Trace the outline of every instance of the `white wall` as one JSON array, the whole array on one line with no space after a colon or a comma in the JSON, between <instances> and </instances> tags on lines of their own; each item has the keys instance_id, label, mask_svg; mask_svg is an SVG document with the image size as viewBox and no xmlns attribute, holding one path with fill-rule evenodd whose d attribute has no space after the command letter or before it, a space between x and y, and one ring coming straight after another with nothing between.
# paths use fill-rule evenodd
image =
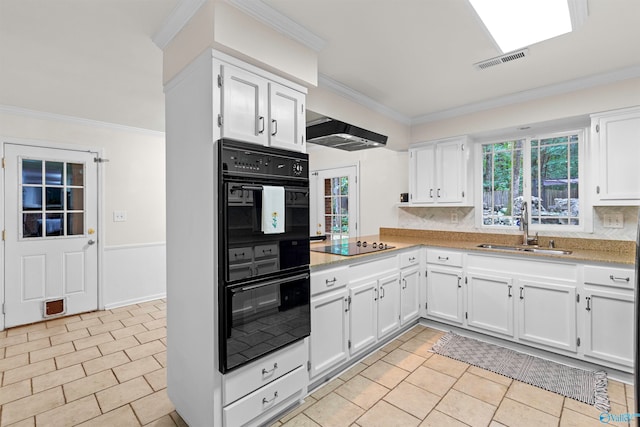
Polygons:
<instances>
[{"instance_id":1,"label":"white wall","mask_svg":"<svg viewBox=\"0 0 640 427\"><path fill-rule=\"evenodd\" d=\"M166 291L165 280L157 275L165 272L165 139L163 133L135 129L68 117L27 111L5 107L0 112L0 137L6 137L91 148L103 148L103 157L110 161L103 165L104 173L103 210L98 214L103 216L103 241L101 246L105 249L102 291L104 304L111 307L163 295ZM127 222L113 222L113 210L127 211ZM4 224L4 209L0 209L0 221Z\"/></svg>"}]
</instances>

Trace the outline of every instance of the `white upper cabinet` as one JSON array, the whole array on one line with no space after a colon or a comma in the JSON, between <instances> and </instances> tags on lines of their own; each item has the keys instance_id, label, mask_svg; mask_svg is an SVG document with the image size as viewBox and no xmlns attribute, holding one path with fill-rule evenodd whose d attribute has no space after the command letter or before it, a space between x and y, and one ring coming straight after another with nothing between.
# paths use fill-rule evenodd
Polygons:
<instances>
[{"instance_id":1,"label":"white upper cabinet","mask_svg":"<svg viewBox=\"0 0 640 427\"><path fill-rule=\"evenodd\" d=\"M218 80L221 96L221 106L218 121L222 137L301 152L305 152L305 94L262 76L230 64L222 63Z\"/></svg>"},{"instance_id":2,"label":"white upper cabinet","mask_svg":"<svg viewBox=\"0 0 640 427\"><path fill-rule=\"evenodd\" d=\"M595 186L595 205L640 205L640 169L636 163L640 157L640 108L631 108L605 113L592 115L592 133L593 147L591 151L593 168L598 171Z\"/></svg>"},{"instance_id":3,"label":"white upper cabinet","mask_svg":"<svg viewBox=\"0 0 640 427\"><path fill-rule=\"evenodd\" d=\"M409 153L409 168L410 204L437 204L441 206L465 206L473 203L469 193L471 187L468 180L472 175L469 170L471 164L469 155L470 151L466 137L458 137L449 139L411 146Z\"/></svg>"}]
</instances>

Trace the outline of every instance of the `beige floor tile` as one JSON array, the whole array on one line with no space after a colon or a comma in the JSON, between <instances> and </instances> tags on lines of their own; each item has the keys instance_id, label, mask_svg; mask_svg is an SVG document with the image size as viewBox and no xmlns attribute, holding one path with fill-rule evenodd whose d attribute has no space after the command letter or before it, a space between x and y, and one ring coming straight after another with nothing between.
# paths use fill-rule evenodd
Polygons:
<instances>
[{"instance_id":1,"label":"beige floor tile","mask_svg":"<svg viewBox=\"0 0 640 427\"><path fill-rule=\"evenodd\" d=\"M319 400L333 391L344 383L340 378L336 378L320 387L314 391L311 395L314 399Z\"/></svg>"},{"instance_id":2,"label":"beige floor tile","mask_svg":"<svg viewBox=\"0 0 640 427\"><path fill-rule=\"evenodd\" d=\"M142 344L146 343L166 337L166 327L159 327L159 328L140 333L135 335L135 338Z\"/></svg>"},{"instance_id":3,"label":"beige floor tile","mask_svg":"<svg viewBox=\"0 0 640 427\"><path fill-rule=\"evenodd\" d=\"M84 320L96 318L101 318L110 314L112 312L109 310L97 310L99 311L94 311L80 314L81 319Z\"/></svg>"},{"instance_id":4,"label":"beige floor tile","mask_svg":"<svg viewBox=\"0 0 640 427\"><path fill-rule=\"evenodd\" d=\"M383 357L386 356L387 353L381 350L378 350L364 358L360 363L362 363L369 366L375 363Z\"/></svg>"},{"instance_id":5,"label":"beige floor tile","mask_svg":"<svg viewBox=\"0 0 640 427\"><path fill-rule=\"evenodd\" d=\"M607 385L607 389L609 396L611 402L615 402L619 404L626 405L626 396L625 385L619 381L609 380Z\"/></svg>"},{"instance_id":6,"label":"beige floor tile","mask_svg":"<svg viewBox=\"0 0 640 427\"><path fill-rule=\"evenodd\" d=\"M44 338L50 337L56 335L67 333L66 326L62 325L49 328L42 329L28 333L28 340L33 341Z\"/></svg>"},{"instance_id":7,"label":"beige floor tile","mask_svg":"<svg viewBox=\"0 0 640 427\"><path fill-rule=\"evenodd\" d=\"M465 372L455 384L453 388L466 394L472 396L497 407L507 391L507 386L500 384L494 382L467 372Z\"/></svg>"},{"instance_id":8,"label":"beige floor tile","mask_svg":"<svg viewBox=\"0 0 640 427\"><path fill-rule=\"evenodd\" d=\"M364 427L378 427L401 426L405 427L418 426L421 420L411 415L384 401L380 401L356 421L358 425Z\"/></svg>"},{"instance_id":9,"label":"beige floor tile","mask_svg":"<svg viewBox=\"0 0 640 427\"><path fill-rule=\"evenodd\" d=\"M315 422L323 426L348 426L364 413L364 410L353 403L334 393L330 393L314 404L303 413Z\"/></svg>"},{"instance_id":10,"label":"beige floor tile","mask_svg":"<svg viewBox=\"0 0 640 427\"><path fill-rule=\"evenodd\" d=\"M129 336L121 339L117 339L113 341L101 344L98 347L101 353L105 355L128 349L140 345L140 343L133 336Z\"/></svg>"},{"instance_id":11,"label":"beige floor tile","mask_svg":"<svg viewBox=\"0 0 640 427\"><path fill-rule=\"evenodd\" d=\"M402 382L384 397L384 400L420 419L424 419L427 415L436 405L440 401L441 397L422 389L407 382Z\"/></svg>"},{"instance_id":12,"label":"beige floor tile","mask_svg":"<svg viewBox=\"0 0 640 427\"><path fill-rule=\"evenodd\" d=\"M4 372L3 385L7 385L48 373L54 371L56 367L53 359L45 359L47 360L15 368Z\"/></svg>"},{"instance_id":13,"label":"beige floor tile","mask_svg":"<svg viewBox=\"0 0 640 427\"><path fill-rule=\"evenodd\" d=\"M427 417L420 425L420 427L468 427L468 425L457 420L447 415L437 411L432 411Z\"/></svg>"},{"instance_id":14,"label":"beige floor tile","mask_svg":"<svg viewBox=\"0 0 640 427\"><path fill-rule=\"evenodd\" d=\"M147 357L130 362L113 368L113 371L120 383L125 382L129 380L157 370L162 368L160 364L151 356L147 356Z\"/></svg>"},{"instance_id":15,"label":"beige floor tile","mask_svg":"<svg viewBox=\"0 0 640 427\"><path fill-rule=\"evenodd\" d=\"M43 360L70 353L76 351L72 343L69 342L67 343L60 344L39 350L31 351L29 355L30 362L32 363Z\"/></svg>"},{"instance_id":16,"label":"beige floor tile","mask_svg":"<svg viewBox=\"0 0 640 427\"><path fill-rule=\"evenodd\" d=\"M415 339L420 340L426 342L434 342L432 343L438 342L436 341L446 334L443 331L427 328L415 336Z\"/></svg>"},{"instance_id":17,"label":"beige floor tile","mask_svg":"<svg viewBox=\"0 0 640 427\"><path fill-rule=\"evenodd\" d=\"M508 426L529 427L556 427L559 422L559 418L553 416L545 412L538 410L519 402L506 398L504 398L494 417L496 421Z\"/></svg>"},{"instance_id":18,"label":"beige floor tile","mask_svg":"<svg viewBox=\"0 0 640 427\"><path fill-rule=\"evenodd\" d=\"M560 421L560 427L603 427L608 425L600 421L599 417L593 417L582 414L568 409L564 409Z\"/></svg>"},{"instance_id":19,"label":"beige floor tile","mask_svg":"<svg viewBox=\"0 0 640 427\"><path fill-rule=\"evenodd\" d=\"M279 420L281 423L285 423L293 418L299 414L303 412L317 402L317 400L310 396L307 396L304 400L304 402L288 413ZM175 422L175 416L172 416L174 420Z\"/></svg>"},{"instance_id":20,"label":"beige floor tile","mask_svg":"<svg viewBox=\"0 0 640 427\"><path fill-rule=\"evenodd\" d=\"M134 336L136 334L147 331L147 329L141 324L137 324L135 325L112 331L110 332L115 339L120 340L126 337Z\"/></svg>"},{"instance_id":21,"label":"beige floor tile","mask_svg":"<svg viewBox=\"0 0 640 427\"><path fill-rule=\"evenodd\" d=\"M24 397L31 395L31 381L27 379L22 381L9 385L0 388L0 405L17 400Z\"/></svg>"},{"instance_id":22,"label":"beige floor tile","mask_svg":"<svg viewBox=\"0 0 640 427\"><path fill-rule=\"evenodd\" d=\"M35 427L35 417L31 417L26 419L13 424L12 423L10 427Z\"/></svg>"},{"instance_id":23,"label":"beige floor tile","mask_svg":"<svg viewBox=\"0 0 640 427\"><path fill-rule=\"evenodd\" d=\"M20 344L28 342L27 341L27 333L20 335L1 338L0 339L0 348L5 348L11 346Z\"/></svg>"},{"instance_id":24,"label":"beige floor tile","mask_svg":"<svg viewBox=\"0 0 640 427\"><path fill-rule=\"evenodd\" d=\"M495 421L492 421L489 425L489 427L508 427L503 424L499 423Z\"/></svg>"},{"instance_id":25,"label":"beige floor tile","mask_svg":"<svg viewBox=\"0 0 640 427\"><path fill-rule=\"evenodd\" d=\"M162 417L145 425L145 427L175 427L176 425L170 415L166 415Z\"/></svg>"},{"instance_id":26,"label":"beige floor tile","mask_svg":"<svg viewBox=\"0 0 640 427\"><path fill-rule=\"evenodd\" d=\"M139 359L167 350L164 344L157 340L155 340L138 346L125 349L125 353L133 360Z\"/></svg>"},{"instance_id":27,"label":"beige floor tile","mask_svg":"<svg viewBox=\"0 0 640 427\"><path fill-rule=\"evenodd\" d=\"M167 365L167 360L166 351L165 351L158 353L153 355L153 356L158 362L161 366L166 367Z\"/></svg>"},{"instance_id":28,"label":"beige floor tile","mask_svg":"<svg viewBox=\"0 0 640 427\"><path fill-rule=\"evenodd\" d=\"M102 344L114 341L114 338L107 332L100 334L78 339L73 341L73 343L77 350L81 350L86 348L95 347Z\"/></svg>"},{"instance_id":29,"label":"beige floor tile","mask_svg":"<svg viewBox=\"0 0 640 427\"><path fill-rule=\"evenodd\" d=\"M569 398L565 398L564 405L564 411L570 410L585 416L587 418L599 420L599 417L602 412L594 407L585 403ZM627 413L626 406L620 405L614 402L611 402L611 408L610 413L615 414ZM615 425L615 422L610 424Z\"/></svg>"},{"instance_id":30,"label":"beige floor tile","mask_svg":"<svg viewBox=\"0 0 640 427\"><path fill-rule=\"evenodd\" d=\"M158 311L158 309L153 305L145 305L138 308L129 310L129 313L134 317L142 315L148 313Z\"/></svg>"},{"instance_id":31,"label":"beige floor tile","mask_svg":"<svg viewBox=\"0 0 640 427\"><path fill-rule=\"evenodd\" d=\"M424 366L438 371L453 377L458 378L465 372L470 365L466 363L455 360L438 354L434 354L434 355L424 362Z\"/></svg>"},{"instance_id":32,"label":"beige floor tile","mask_svg":"<svg viewBox=\"0 0 640 427\"><path fill-rule=\"evenodd\" d=\"M84 370L80 364L76 364L65 368L32 378L32 384L33 392L37 393L44 390L59 386L65 383L81 378L85 377L85 373Z\"/></svg>"},{"instance_id":33,"label":"beige floor tile","mask_svg":"<svg viewBox=\"0 0 640 427\"><path fill-rule=\"evenodd\" d=\"M279 424L280 426L287 427L322 427L316 423L304 414L299 414L294 417L288 421L283 424Z\"/></svg>"},{"instance_id":34,"label":"beige floor tile","mask_svg":"<svg viewBox=\"0 0 640 427\"><path fill-rule=\"evenodd\" d=\"M145 374L144 376L147 381L155 391L163 389L167 387L167 373L166 368L162 368L155 371Z\"/></svg>"},{"instance_id":35,"label":"beige floor tile","mask_svg":"<svg viewBox=\"0 0 640 427\"><path fill-rule=\"evenodd\" d=\"M55 359L56 364L59 369L76 364L79 364L86 361L101 357L101 354L97 347L91 347L85 349L74 352L66 355L58 356Z\"/></svg>"},{"instance_id":36,"label":"beige floor tile","mask_svg":"<svg viewBox=\"0 0 640 427\"><path fill-rule=\"evenodd\" d=\"M0 424L4 426L33 416L63 405L65 402L61 387L47 390L3 405L2 410L2 414Z\"/></svg>"},{"instance_id":37,"label":"beige floor tile","mask_svg":"<svg viewBox=\"0 0 640 427\"><path fill-rule=\"evenodd\" d=\"M485 426L489 424L496 410L496 406L490 404L455 390L448 392L436 407L437 410L456 419L472 426Z\"/></svg>"},{"instance_id":38,"label":"beige floor tile","mask_svg":"<svg viewBox=\"0 0 640 427\"><path fill-rule=\"evenodd\" d=\"M4 372L9 370L29 364L29 355L27 352L22 354L11 357L5 358L0 360L0 371Z\"/></svg>"},{"instance_id":39,"label":"beige floor tile","mask_svg":"<svg viewBox=\"0 0 640 427\"><path fill-rule=\"evenodd\" d=\"M128 327L128 326L132 326L136 324L140 324L146 322L152 321L154 320L149 314L145 313L144 314L127 318L121 320L124 325Z\"/></svg>"},{"instance_id":40,"label":"beige floor tile","mask_svg":"<svg viewBox=\"0 0 640 427\"><path fill-rule=\"evenodd\" d=\"M430 351L434 344L422 341L418 339L411 339L401 345L399 348L424 358L427 359L435 354Z\"/></svg>"},{"instance_id":41,"label":"beige floor tile","mask_svg":"<svg viewBox=\"0 0 640 427\"><path fill-rule=\"evenodd\" d=\"M79 315L71 315L73 316L68 316L60 318L49 320L45 322L47 328L51 328L56 326L65 325L72 323L75 323L81 321L81 319Z\"/></svg>"},{"instance_id":42,"label":"beige floor tile","mask_svg":"<svg viewBox=\"0 0 640 427\"><path fill-rule=\"evenodd\" d=\"M149 330L153 330L159 328L166 328L167 324L166 317L162 317L158 318L154 318L155 320L148 322L143 323L143 326ZM153 316L154 312L149 314Z\"/></svg>"},{"instance_id":43,"label":"beige floor tile","mask_svg":"<svg viewBox=\"0 0 640 427\"><path fill-rule=\"evenodd\" d=\"M447 375L422 366L418 368L407 377L406 381L421 388L439 396L444 396L449 391L456 381L456 379Z\"/></svg>"},{"instance_id":44,"label":"beige floor tile","mask_svg":"<svg viewBox=\"0 0 640 427\"><path fill-rule=\"evenodd\" d=\"M382 360L407 371L412 372L426 360L425 358L421 357L402 349L397 348L382 358Z\"/></svg>"},{"instance_id":45,"label":"beige floor tile","mask_svg":"<svg viewBox=\"0 0 640 427\"><path fill-rule=\"evenodd\" d=\"M335 393L354 403L364 409L369 409L377 402L389 392L389 389L360 375L357 375L339 387L335 389Z\"/></svg>"},{"instance_id":46,"label":"beige floor tile","mask_svg":"<svg viewBox=\"0 0 640 427\"><path fill-rule=\"evenodd\" d=\"M88 376L103 370L110 369L123 364L130 362L130 360L123 351L118 351L120 352L112 353L107 355L83 362L82 364Z\"/></svg>"},{"instance_id":47,"label":"beige floor tile","mask_svg":"<svg viewBox=\"0 0 640 427\"><path fill-rule=\"evenodd\" d=\"M147 424L165 415L167 415L174 411L174 406L168 397L166 389L164 389L135 401L131 403L131 405L138 418L143 425Z\"/></svg>"},{"instance_id":48,"label":"beige floor tile","mask_svg":"<svg viewBox=\"0 0 640 427\"><path fill-rule=\"evenodd\" d=\"M394 339L381 348L381 350L387 353L389 353L401 346L404 342L397 339Z\"/></svg>"},{"instance_id":49,"label":"beige floor tile","mask_svg":"<svg viewBox=\"0 0 640 427\"><path fill-rule=\"evenodd\" d=\"M99 325L92 326L88 328L90 335L97 335L116 330L125 328L124 326L119 320L115 320L110 322ZM103 321L105 320L100 320Z\"/></svg>"},{"instance_id":50,"label":"beige floor tile","mask_svg":"<svg viewBox=\"0 0 640 427\"><path fill-rule=\"evenodd\" d=\"M548 413L556 417L559 417L561 413L564 401L564 396L536 387L518 381L514 381L507 392L506 397L520 402L532 407Z\"/></svg>"},{"instance_id":51,"label":"beige floor tile","mask_svg":"<svg viewBox=\"0 0 640 427\"><path fill-rule=\"evenodd\" d=\"M86 328L82 328L74 331L55 335L51 336L50 339L52 345L56 345L68 342L71 342L78 339L84 338L89 336L89 332Z\"/></svg>"},{"instance_id":52,"label":"beige floor tile","mask_svg":"<svg viewBox=\"0 0 640 427\"><path fill-rule=\"evenodd\" d=\"M410 374L406 371L383 361L378 361L363 371L362 371L361 375L386 387L389 389L393 388Z\"/></svg>"},{"instance_id":53,"label":"beige floor tile","mask_svg":"<svg viewBox=\"0 0 640 427\"><path fill-rule=\"evenodd\" d=\"M73 426L90 419L99 416L101 412L97 402L95 396L91 395L40 414L36 415L36 425L39 427L48 427Z\"/></svg>"},{"instance_id":54,"label":"beige floor tile","mask_svg":"<svg viewBox=\"0 0 640 427\"><path fill-rule=\"evenodd\" d=\"M127 318L132 317L128 312L124 311L122 312L116 313L112 313L102 317L100 319L102 323L109 323Z\"/></svg>"},{"instance_id":55,"label":"beige floor tile","mask_svg":"<svg viewBox=\"0 0 640 427\"><path fill-rule=\"evenodd\" d=\"M360 373L369 366L366 365L361 363L357 363L344 372L338 377L343 381L347 381L354 377Z\"/></svg>"},{"instance_id":56,"label":"beige floor tile","mask_svg":"<svg viewBox=\"0 0 640 427\"><path fill-rule=\"evenodd\" d=\"M48 337L47 338L43 338L33 341L31 341L6 347L5 350L5 357L9 357L24 353L29 353L29 352L45 348L50 347L50 341Z\"/></svg>"},{"instance_id":57,"label":"beige floor tile","mask_svg":"<svg viewBox=\"0 0 640 427\"><path fill-rule=\"evenodd\" d=\"M175 410L170 415L178 427L189 427L186 423Z\"/></svg>"},{"instance_id":58,"label":"beige floor tile","mask_svg":"<svg viewBox=\"0 0 640 427\"><path fill-rule=\"evenodd\" d=\"M474 366L470 366L467 370L467 372L479 376L506 386L510 386L513 381L511 378L480 368Z\"/></svg>"},{"instance_id":59,"label":"beige floor tile","mask_svg":"<svg viewBox=\"0 0 640 427\"><path fill-rule=\"evenodd\" d=\"M30 332L46 329L46 324L41 322L39 323L35 323L23 326L14 327L7 330L5 335L9 337L11 336L15 336L24 334L28 334Z\"/></svg>"},{"instance_id":60,"label":"beige floor tile","mask_svg":"<svg viewBox=\"0 0 640 427\"><path fill-rule=\"evenodd\" d=\"M146 381L142 377L138 377L129 381L96 393L96 396L103 412L108 412L118 407L132 402L153 392L153 391Z\"/></svg>"},{"instance_id":61,"label":"beige floor tile","mask_svg":"<svg viewBox=\"0 0 640 427\"><path fill-rule=\"evenodd\" d=\"M63 389L67 403L116 385L119 383L111 370L105 370L92 375L63 384Z\"/></svg>"},{"instance_id":62,"label":"beige floor tile","mask_svg":"<svg viewBox=\"0 0 640 427\"><path fill-rule=\"evenodd\" d=\"M79 427L104 427L108 426L127 427L139 427L140 425L130 405L126 405L114 410L113 410L79 425Z\"/></svg>"},{"instance_id":63,"label":"beige floor tile","mask_svg":"<svg viewBox=\"0 0 640 427\"><path fill-rule=\"evenodd\" d=\"M85 328L102 324L102 323L99 318L95 317L90 319L77 321L77 322L70 323L66 325L67 328L70 332Z\"/></svg>"}]
</instances>

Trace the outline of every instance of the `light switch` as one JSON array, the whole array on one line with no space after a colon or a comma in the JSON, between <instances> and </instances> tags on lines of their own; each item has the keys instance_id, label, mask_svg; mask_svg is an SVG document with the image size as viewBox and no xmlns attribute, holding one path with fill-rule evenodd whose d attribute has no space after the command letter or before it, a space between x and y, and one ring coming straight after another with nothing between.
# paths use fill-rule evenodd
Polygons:
<instances>
[{"instance_id":1,"label":"light switch","mask_svg":"<svg viewBox=\"0 0 640 427\"><path fill-rule=\"evenodd\" d=\"M113 211L113 221L116 222L123 222L127 220L127 212L125 211Z\"/></svg>"},{"instance_id":2,"label":"light switch","mask_svg":"<svg viewBox=\"0 0 640 427\"><path fill-rule=\"evenodd\" d=\"M622 213L610 213L604 215L604 222L603 226L606 228L623 228L624 226L624 218Z\"/></svg>"}]
</instances>

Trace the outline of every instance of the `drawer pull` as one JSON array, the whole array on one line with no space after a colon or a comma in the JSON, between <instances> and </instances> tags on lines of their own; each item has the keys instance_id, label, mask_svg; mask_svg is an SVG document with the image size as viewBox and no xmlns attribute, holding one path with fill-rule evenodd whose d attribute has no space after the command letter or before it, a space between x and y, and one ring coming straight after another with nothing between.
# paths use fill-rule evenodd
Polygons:
<instances>
[{"instance_id":1,"label":"drawer pull","mask_svg":"<svg viewBox=\"0 0 640 427\"><path fill-rule=\"evenodd\" d=\"M335 284L337 280L337 279L335 276L332 280L326 279L325 281L327 286L331 286Z\"/></svg>"},{"instance_id":2,"label":"drawer pull","mask_svg":"<svg viewBox=\"0 0 640 427\"><path fill-rule=\"evenodd\" d=\"M278 367L278 364L276 363L274 363L273 368L269 370L268 370L264 368L262 370L262 375L265 375L273 373Z\"/></svg>"},{"instance_id":3,"label":"drawer pull","mask_svg":"<svg viewBox=\"0 0 640 427\"><path fill-rule=\"evenodd\" d=\"M614 275L610 275L610 280L615 281L623 281L628 282L630 281L630 277L625 277L627 278L621 277L615 277Z\"/></svg>"},{"instance_id":4,"label":"drawer pull","mask_svg":"<svg viewBox=\"0 0 640 427\"><path fill-rule=\"evenodd\" d=\"M264 406L265 405L271 403L278 397L278 393L279 392L275 391L272 398L271 399L263 398L262 402Z\"/></svg>"},{"instance_id":5,"label":"drawer pull","mask_svg":"<svg viewBox=\"0 0 640 427\"><path fill-rule=\"evenodd\" d=\"M449 257L444 257L438 256L438 260L443 261L448 261L449 259Z\"/></svg>"},{"instance_id":6,"label":"drawer pull","mask_svg":"<svg viewBox=\"0 0 640 427\"><path fill-rule=\"evenodd\" d=\"M263 254L267 254L267 253L271 254L272 253L272 249L264 249L262 250Z\"/></svg>"},{"instance_id":7,"label":"drawer pull","mask_svg":"<svg viewBox=\"0 0 640 427\"><path fill-rule=\"evenodd\" d=\"M410 257L409 260L409 262L413 262L417 259L414 257Z\"/></svg>"}]
</instances>

